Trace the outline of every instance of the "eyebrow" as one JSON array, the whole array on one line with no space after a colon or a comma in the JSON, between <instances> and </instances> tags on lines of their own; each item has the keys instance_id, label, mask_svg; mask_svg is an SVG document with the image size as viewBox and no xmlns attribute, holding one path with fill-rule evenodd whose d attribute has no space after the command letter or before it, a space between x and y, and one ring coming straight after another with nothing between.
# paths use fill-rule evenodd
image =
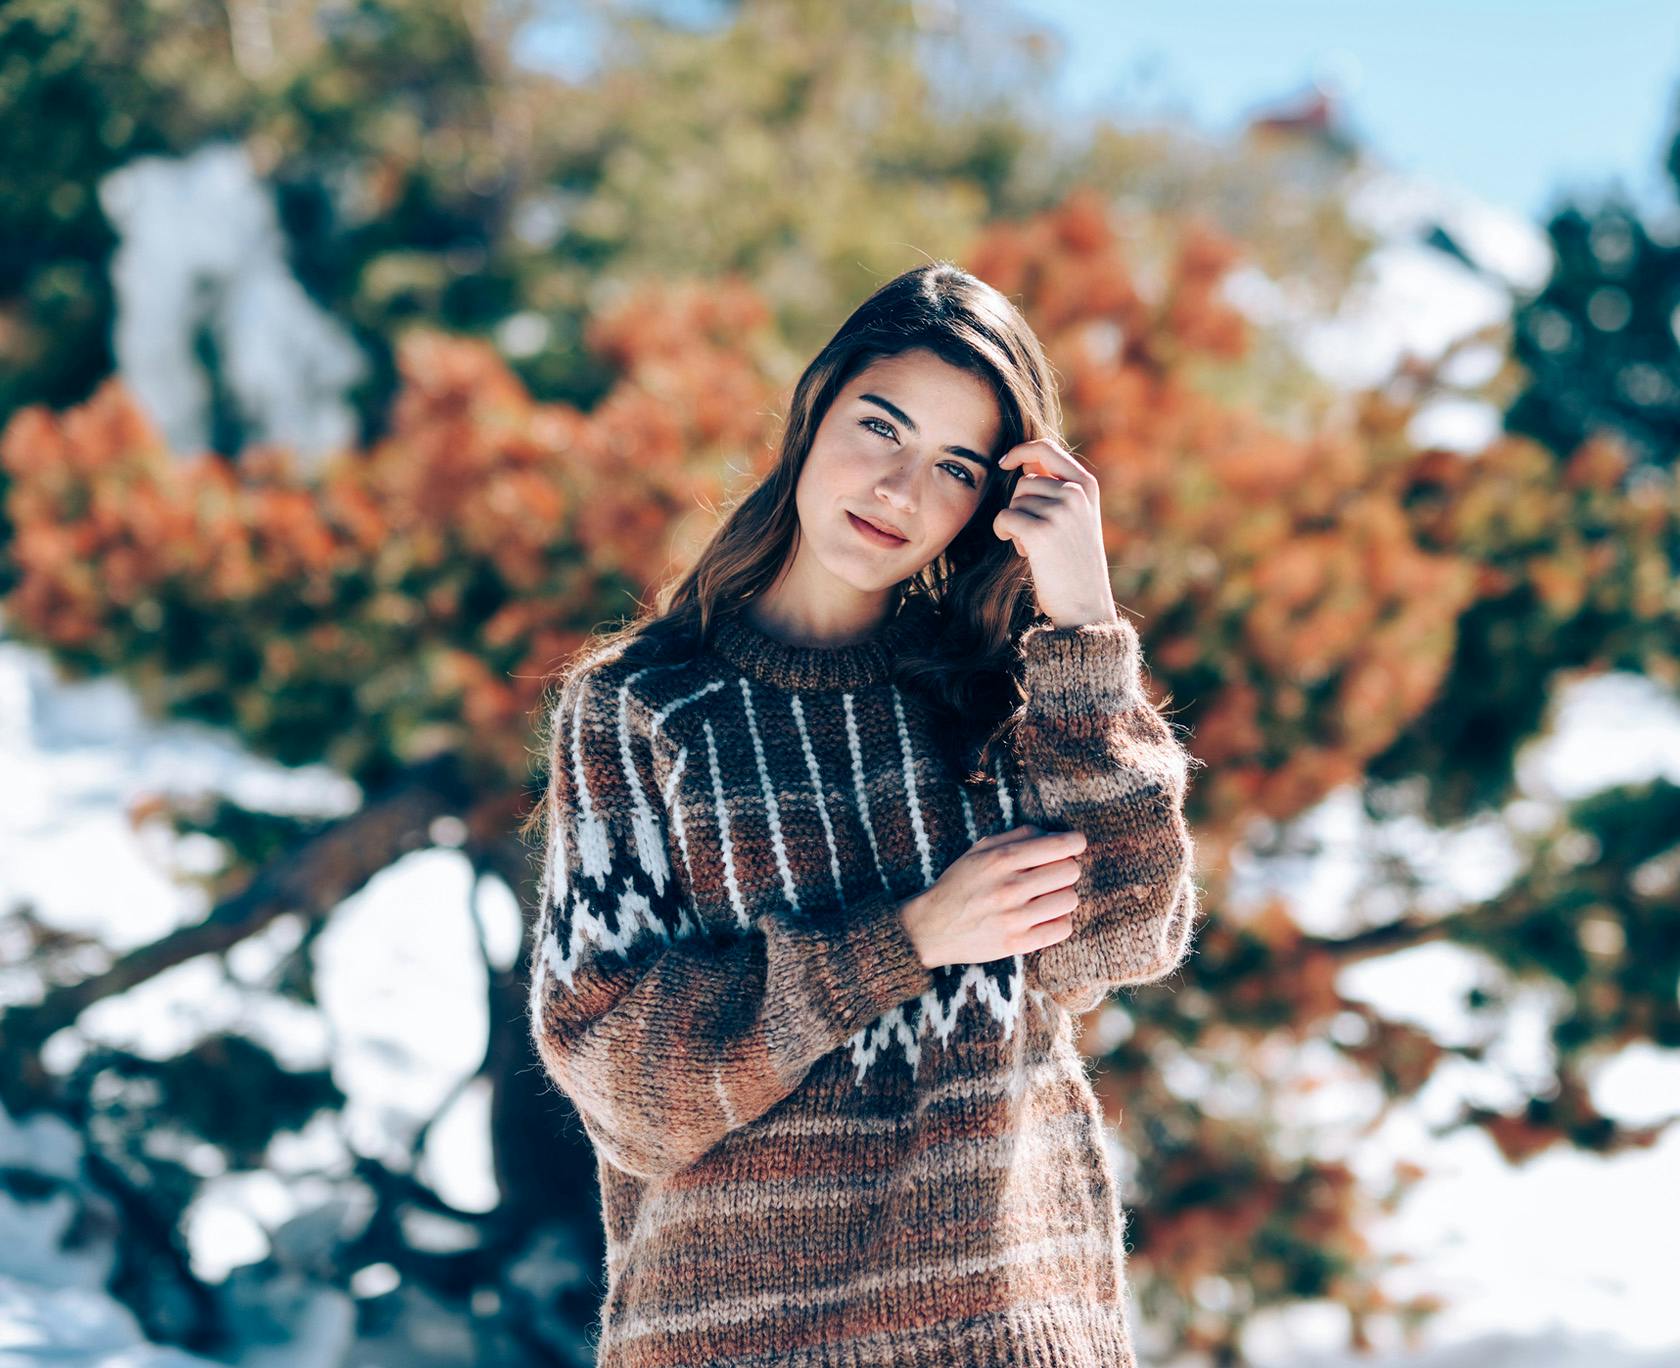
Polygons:
<instances>
[{"instance_id":1,"label":"eyebrow","mask_svg":"<svg viewBox=\"0 0 1680 1368\"><path fill-rule=\"evenodd\" d=\"M873 393L866 393L859 396L861 400L876 404L906 426L912 433L920 431L913 419L889 400ZM979 454L968 448L955 444L944 446L943 450L962 457L984 467L995 469L998 462L991 457Z\"/></svg>"}]
</instances>

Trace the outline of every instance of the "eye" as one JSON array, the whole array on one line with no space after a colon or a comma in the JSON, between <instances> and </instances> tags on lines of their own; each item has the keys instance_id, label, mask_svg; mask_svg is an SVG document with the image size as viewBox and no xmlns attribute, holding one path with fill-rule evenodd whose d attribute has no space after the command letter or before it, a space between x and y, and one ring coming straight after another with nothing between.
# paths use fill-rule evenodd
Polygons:
<instances>
[{"instance_id":1,"label":"eye","mask_svg":"<svg viewBox=\"0 0 1680 1368\"><path fill-rule=\"evenodd\" d=\"M860 424L878 435L896 440L896 430L886 421L871 415L859 420ZM963 482L971 488L977 487L976 480L968 468L960 462L943 462L941 468L955 470ZM867 427L872 423L880 423L880 429Z\"/></svg>"}]
</instances>

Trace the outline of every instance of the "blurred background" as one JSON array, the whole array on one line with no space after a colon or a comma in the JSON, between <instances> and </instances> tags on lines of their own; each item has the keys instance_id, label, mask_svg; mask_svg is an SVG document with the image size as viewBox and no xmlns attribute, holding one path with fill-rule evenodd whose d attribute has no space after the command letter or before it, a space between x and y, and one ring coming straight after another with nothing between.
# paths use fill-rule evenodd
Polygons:
<instances>
[{"instance_id":1,"label":"blurred background","mask_svg":"<svg viewBox=\"0 0 1680 1368\"><path fill-rule=\"evenodd\" d=\"M1174 980L1117 996L1084 1023L1127 1209L1139 1356L1155 1365L1671 1365L1680 1361L1680 611L1680 18L1669 4L1497 0L1083 5L1069 0L573 0L9 0L0 31L0 1364L586 1365L603 1276L592 1151L526 1043L524 934L537 863L514 831L542 780L532 732L545 674L596 625L631 614L765 470L792 380L851 308L885 278L947 256L1018 299L1062 375L1070 444L1100 473L1116 595L1205 768L1190 795L1209 898L1197 954Z\"/></svg>"}]
</instances>

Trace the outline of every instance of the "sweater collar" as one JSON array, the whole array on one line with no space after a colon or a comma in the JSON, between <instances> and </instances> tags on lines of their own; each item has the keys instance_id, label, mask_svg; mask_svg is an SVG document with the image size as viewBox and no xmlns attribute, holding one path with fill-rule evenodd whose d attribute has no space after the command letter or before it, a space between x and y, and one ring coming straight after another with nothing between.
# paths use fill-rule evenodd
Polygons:
<instances>
[{"instance_id":1,"label":"sweater collar","mask_svg":"<svg viewBox=\"0 0 1680 1368\"><path fill-rule=\"evenodd\" d=\"M790 689L850 688L883 683L891 679L894 651L914 629L914 624L926 611L913 603L909 603L865 640L840 646L812 646L793 644L762 631L749 620L743 608L718 617L712 634L711 651L717 656L763 683Z\"/></svg>"}]
</instances>

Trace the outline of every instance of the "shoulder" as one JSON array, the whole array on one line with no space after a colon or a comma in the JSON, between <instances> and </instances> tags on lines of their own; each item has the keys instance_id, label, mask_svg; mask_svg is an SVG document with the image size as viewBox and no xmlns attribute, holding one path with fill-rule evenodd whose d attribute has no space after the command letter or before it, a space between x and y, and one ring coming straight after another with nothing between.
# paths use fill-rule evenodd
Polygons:
<instances>
[{"instance_id":1,"label":"shoulder","mask_svg":"<svg viewBox=\"0 0 1680 1368\"><path fill-rule=\"evenodd\" d=\"M566 669L554 698L554 721L593 730L626 730L633 735L645 735L652 715L674 691L680 692L700 664L656 637L640 637L611 641L584 650Z\"/></svg>"}]
</instances>

